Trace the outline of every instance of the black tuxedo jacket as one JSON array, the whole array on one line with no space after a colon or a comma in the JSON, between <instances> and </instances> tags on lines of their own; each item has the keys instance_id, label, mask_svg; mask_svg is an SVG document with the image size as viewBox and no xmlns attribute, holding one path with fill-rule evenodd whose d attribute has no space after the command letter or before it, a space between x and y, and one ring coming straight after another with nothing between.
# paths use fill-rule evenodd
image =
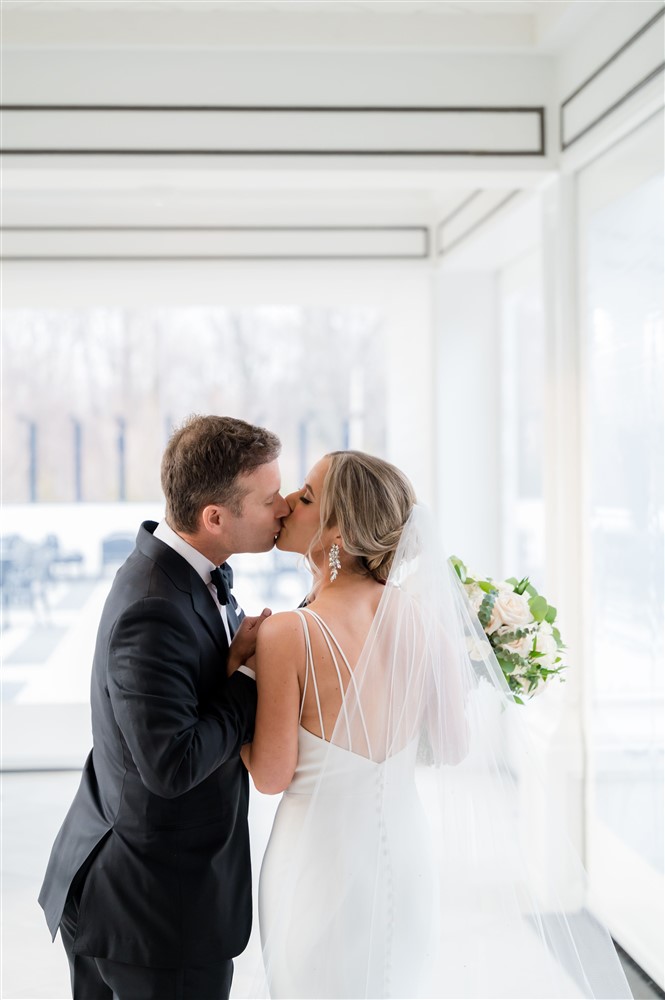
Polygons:
<instances>
[{"instance_id":1,"label":"black tuxedo jacket","mask_svg":"<svg viewBox=\"0 0 665 1000\"><path fill-rule=\"evenodd\" d=\"M178 553L153 536L155 522L145 522L138 531L137 546L117 574L102 613L93 664L91 694L93 749L85 764L79 788L53 847L40 897L51 933L55 937L71 882L78 871L89 865L81 896L75 952L143 966L204 965L240 954L246 944L251 926L251 877L247 821L248 775L238 755L241 745L251 739L256 707L256 683L240 672L227 679L228 642L218 608L202 579Z\"/></svg>"}]
</instances>

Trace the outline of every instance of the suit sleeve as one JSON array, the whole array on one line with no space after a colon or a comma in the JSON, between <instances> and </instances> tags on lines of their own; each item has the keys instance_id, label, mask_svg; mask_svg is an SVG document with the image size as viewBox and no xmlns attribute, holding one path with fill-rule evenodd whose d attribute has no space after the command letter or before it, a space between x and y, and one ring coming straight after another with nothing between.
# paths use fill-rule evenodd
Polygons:
<instances>
[{"instance_id":1,"label":"suit sleeve","mask_svg":"<svg viewBox=\"0 0 665 1000\"><path fill-rule=\"evenodd\" d=\"M251 739L256 708L256 684L243 674L223 679L224 664L220 663L220 696L216 704L206 707L205 714L201 713L195 682L199 669L196 637L190 625L171 603L160 598L146 598L126 610L117 622L110 639L107 681L115 718L135 762L141 779L149 791L166 798L173 798L186 792L208 777L216 768L238 754L242 744Z\"/></svg>"}]
</instances>

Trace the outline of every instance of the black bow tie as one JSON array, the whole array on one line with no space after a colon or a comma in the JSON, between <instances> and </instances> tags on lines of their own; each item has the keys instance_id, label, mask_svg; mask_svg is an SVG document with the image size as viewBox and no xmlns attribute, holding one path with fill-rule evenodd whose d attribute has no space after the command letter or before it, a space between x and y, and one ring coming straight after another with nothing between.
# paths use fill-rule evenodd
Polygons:
<instances>
[{"instance_id":1,"label":"black bow tie","mask_svg":"<svg viewBox=\"0 0 665 1000\"><path fill-rule=\"evenodd\" d=\"M233 584L233 573L231 568L226 562L222 566L211 571L211 581L214 585L216 590L219 603L223 606L234 603L232 598L231 591Z\"/></svg>"}]
</instances>

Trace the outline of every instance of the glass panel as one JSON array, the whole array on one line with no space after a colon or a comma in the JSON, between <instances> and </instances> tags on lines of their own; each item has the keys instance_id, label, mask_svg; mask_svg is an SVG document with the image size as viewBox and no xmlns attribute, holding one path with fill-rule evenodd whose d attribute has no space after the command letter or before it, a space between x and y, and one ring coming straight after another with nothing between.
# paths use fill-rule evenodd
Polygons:
<instances>
[{"instance_id":1,"label":"glass panel","mask_svg":"<svg viewBox=\"0 0 665 1000\"><path fill-rule=\"evenodd\" d=\"M582 175L580 192L585 224L581 265L586 284L584 302L586 389L584 402L586 430L587 530L590 538L591 606L591 650L593 665L593 694L591 725L593 800L596 817L627 847L655 870L663 871L663 209L662 130L656 130L654 143L641 129Z\"/></svg>"},{"instance_id":2,"label":"glass panel","mask_svg":"<svg viewBox=\"0 0 665 1000\"><path fill-rule=\"evenodd\" d=\"M2 699L17 705L49 705L88 701L90 668L98 619L115 570L131 550L141 520L162 517L163 509L159 480L160 455L171 429L192 412L225 413L268 426L281 437L283 489L299 487L310 465L326 451L350 446L385 453L385 396L381 320L373 309L273 307L231 310L220 308L129 309L100 307L87 310L8 310L4 315L3 344L4 495L2 555L3 626L0 641L4 662ZM269 604L275 611L297 605L306 591L308 576L292 557L276 552L233 558L238 599L250 614Z\"/></svg>"}]
</instances>

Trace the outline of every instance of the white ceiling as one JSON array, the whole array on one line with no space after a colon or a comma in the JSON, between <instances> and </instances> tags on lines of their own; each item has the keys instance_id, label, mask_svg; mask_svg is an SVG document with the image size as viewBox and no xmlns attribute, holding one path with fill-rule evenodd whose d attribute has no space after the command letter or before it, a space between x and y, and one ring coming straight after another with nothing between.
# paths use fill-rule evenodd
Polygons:
<instances>
[{"instance_id":1,"label":"white ceiling","mask_svg":"<svg viewBox=\"0 0 665 1000\"><path fill-rule=\"evenodd\" d=\"M79 10L93 15L109 11L163 13L165 9L182 9L190 13L220 11L246 13L250 6L253 12L311 13L332 12L349 16L368 15L405 15L412 16L426 14L448 15L453 14L532 14L545 5L543 0L515 0L508 2L501 0L3 0L3 9L8 12L33 12Z\"/></svg>"},{"instance_id":2,"label":"white ceiling","mask_svg":"<svg viewBox=\"0 0 665 1000\"><path fill-rule=\"evenodd\" d=\"M15 49L61 49L60 59L68 59L68 49L156 49L363 50L459 52L540 52L565 30L571 32L604 0L546 0L515 2L472 0L334 0L206 0L2 0L0 7L3 46ZM87 220L102 224L117 220L156 224L222 222L301 223L305 221L357 223L428 224L445 217L474 190L531 188L544 181L542 170L481 170L424 163L411 170L382 165L353 169L342 164L258 170L251 165L205 162L155 164L138 158L121 164L62 158L13 159L3 175L5 224L61 224Z\"/></svg>"},{"instance_id":3,"label":"white ceiling","mask_svg":"<svg viewBox=\"0 0 665 1000\"><path fill-rule=\"evenodd\" d=\"M219 170L206 163L196 168L165 168L147 164L142 168L95 168L88 164L65 167L58 163L54 169L21 169L18 163L3 172L3 216L5 225L50 224L76 224L84 220L98 224L139 222L147 224L212 223L234 224L251 221L275 224L300 224L314 219L320 224L380 224L428 224L447 215L474 190L528 188L542 182L542 176L487 173L470 178L468 172L406 171L301 170L270 172Z\"/></svg>"},{"instance_id":4,"label":"white ceiling","mask_svg":"<svg viewBox=\"0 0 665 1000\"><path fill-rule=\"evenodd\" d=\"M540 51L559 47L606 0L542 0L514 2L499 0L316 0L133 0L2 0L1 9L3 47L194 47L228 49L363 49L467 51Z\"/></svg>"}]
</instances>

